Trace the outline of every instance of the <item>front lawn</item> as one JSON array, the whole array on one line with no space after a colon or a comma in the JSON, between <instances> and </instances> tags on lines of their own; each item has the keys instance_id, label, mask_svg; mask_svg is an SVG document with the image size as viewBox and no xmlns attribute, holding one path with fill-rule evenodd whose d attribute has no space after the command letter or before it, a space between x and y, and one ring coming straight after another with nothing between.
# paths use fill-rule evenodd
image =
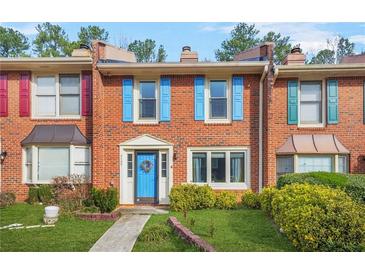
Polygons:
<instances>
[{"instance_id":1,"label":"front lawn","mask_svg":"<svg viewBox=\"0 0 365 274\"><path fill-rule=\"evenodd\" d=\"M45 228L39 228L12 230L6 229L0 230L0 251L88 251L92 246L114 222L110 221L100 221L94 222L81 220L71 216L65 216L61 215L55 227ZM44 206L39 205L18 204L0 210L0 227L15 223L19 223L25 225L35 225L43 223Z\"/></svg>"},{"instance_id":2,"label":"front lawn","mask_svg":"<svg viewBox=\"0 0 365 274\"><path fill-rule=\"evenodd\" d=\"M169 213L172 216L176 216L180 222L189 228L195 233L211 244L218 251L296 251L286 237L281 234L266 215L261 210L247 209L226 210L210 209L192 211L188 213L188 220L186 221L181 213L174 212ZM178 238L175 236L163 242L144 242L138 239L133 251L190 251L182 240ZM168 215L153 215L150 219L146 227L155 223L166 223ZM213 226L215 232L213 237L209 234ZM192 227L190 219L194 219L195 223Z\"/></svg>"}]
</instances>

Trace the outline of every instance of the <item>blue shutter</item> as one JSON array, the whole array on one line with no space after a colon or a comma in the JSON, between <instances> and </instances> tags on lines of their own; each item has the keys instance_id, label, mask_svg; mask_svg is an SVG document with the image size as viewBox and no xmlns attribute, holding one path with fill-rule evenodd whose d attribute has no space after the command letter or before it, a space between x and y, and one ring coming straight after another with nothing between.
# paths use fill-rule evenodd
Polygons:
<instances>
[{"instance_id":1,"label":"blue shutter","mask_svg":"<svg viewBox=\"0 0 365 274\"><path fill-rule=\"evenodd\" d=\"M131 79L125 79L122 81L123 89L123 116L122 118L124 122L132 122L133 120L133 80Z\"/></svg>"},{"instance_id":2,"label":"blue shutter","mask_svg":"<svg viewBox=\"0 0 365 274\"><path fill-rule=\"evenodd\" d=\"M200 76L199 76L195 78L194 83L194 89L195 97L194 95L195 107L195 120L204 120L205 113L204 112L204 77Z\"/></svg>"},{"instance_id":3,"label":"blue shutter","mask_svg":"<svg viewBox=\"0 0 365 274\"><path fill-rule=\"evenodd\" d=\"M288 81L288 124L298 124L298 81L296 80L292 80Z\"/></svg>"},{"instance_id":4,"label":"blue shutter","mask_svg":"<svg viewBox=\"0 0 365 274\"><path fill-rule=\"evenodd\" d=\"M328 124L337 124L339 119L338 118L338 81L336 80L328 80L327 83L327 120Z\"/></svg>"},{"instance_id":5,"label":"blue shutter","mask_svg":"<svg viewBox=\"0 0 365 274\"><path fill-rule=\"evenodd\" d=\"M161 78L160 85L160 121L170 121L170 114L171 96L171 82L170 78Z\"/></svg>"},{"instance_id":6,"label":"blue shutter","mask_svg":"<svg viewBox=\"0 0 365 274\"><path fill-rule=\"evenodd\" d=\"M243 120L243 115L244 117L243 110L243 93L244 89L243 82L244 81L243 77L239 76L235 76L232 80L232 119L235 120Z\"/></svg>"}]
</instances>

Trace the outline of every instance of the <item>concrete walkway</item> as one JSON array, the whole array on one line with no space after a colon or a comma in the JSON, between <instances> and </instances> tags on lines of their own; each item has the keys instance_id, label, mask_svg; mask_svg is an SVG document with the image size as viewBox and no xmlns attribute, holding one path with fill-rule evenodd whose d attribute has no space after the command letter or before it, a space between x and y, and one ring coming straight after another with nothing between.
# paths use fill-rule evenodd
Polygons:
<instances>
[{"instance_id":1,"label":"concrete walkway","mask_svg":"<svg viewBox=\"0 0 365 274\"><path fill-rule=\"evenodd\" d=\"M132 249L139 235L142 231L144 226L150 217L150 215L137 215L127 214L129 215L124 215L109 228L105 233L94 245L90 250L90 252L128 252L132 251Z\"/></svg>"}]
</instances>

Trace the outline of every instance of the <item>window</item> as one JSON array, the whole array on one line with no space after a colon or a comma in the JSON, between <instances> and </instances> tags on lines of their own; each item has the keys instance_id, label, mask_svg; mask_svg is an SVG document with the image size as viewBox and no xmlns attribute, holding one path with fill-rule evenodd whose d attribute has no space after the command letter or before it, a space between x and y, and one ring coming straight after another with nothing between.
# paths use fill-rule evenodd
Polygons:
<instances>
[{"instance_id":1,"label":"window","mask_svg":"<svg viewBox=\"0 0 365 274\"><path fill-rule=\"evenodd\" d=\"M193 153L193 182L207 182L207 153Z\"/></svg>"},{"instance_id":2,"label":"window","mask_svg":"<svg viewBox=\"0 0 365 274\"><path fill-rule=\"evenodd\" d=\"M284 174L291 173L295 172L294 171L294 157L292 156L280 156L278 157L277 158L277 178Z\"/></svg>"},{"instance_id":3,"label":"window","mask_svg":"<svg viewBox=\"0 0 365 274\"><path fill-rule=\"evenodd\" d=\"M33 115L37 117L64 117L70 116L72 117L80 115L80 76L79 74L59 75L37 76L35 81L36 83L34 99L34 106Z\"/></svg>"},{"instance_id":4,"label":"window","mask_svg":"<svg viewBox=\"0 0 365 274\"><path fill-rule=\"evenodd\" d=\"M301 82L300 89L300 123L305 124L318 124L322 123L322 86L321 82Z\"/></svg>"},{"instance_id":5,"label":"window","mask_svg":"<svg viewBox=\"0 0 365 274\"><path fill-rule=\"evenodd\" d=\"M167 155L166 153L162 153L161 156L161 176L163 177L167 177Z\"/></svg>"},{"instance_id":6,"label":"window","mask_svg":"<svg viewBox=\"0 0 365 274\"><path fill-rule=\"evenodd\" d=\"M129 178L133 177L133 155L132 153L128 153L127 156L127 171L128 177L131 177Z\"/></svg>"},{"instance_id":7,"label":"window","mask_svg":"<svg viewBox=\"0 0 365 274\"><path fill-rule=\"evenodd\" d=\"M298 156L298 172L302 173L303 172L321 171L330 172L334 171L334 161L332 156Z\"/></svg>"},{"instance_id":8,"label":"window","mask_svg":"<svg viewBox=\"0 0 365 274\"><path fill-rule=\"evenodd\" d=\"M341 173L346 173L350 172L348 170L348 163L347 156L341 155L339 156L338 157L338 172Z\"/></svg>"},{"instance_id":9,"label":"window","mask_svg":"<svg viewBox=\"0 0 365 274\"><path fill-rule=\"evenodd\" d=\"M211 80L210 82L209 93L209 107L210 111L209 113L209 117L213 119L226 119L227 117L227 81L223 80Z\"/></svg>"},{"instance_id":10,"label":"window","mask_svg":"<svg viewBox=\"0 0 365 274\"><path fill-rule=\"evenodd\" d=\"M228 147L220 148L209 147L203 148L194 148L188 148L188 177L190 182L199 183L206 183L212 187L224 189L225 188L235 188L244 189L248 187L249 177L249 173L248 164L249 166L248 152L247 148Z\"/></svg>"},{"instance_id":11,"label":"window","mask_svg":"<svg viewBox=\"0 0 365 274\"><path fill-rule=\"evenodd\" d=\"M140 90L139 111L139 118L142 119L156 119L156 82L154 81L140 81Z\"/></svg>"},{"instance_id":12,"label":"window","mask_svg":"<svg viewBox=\"0 0 365 274\"><path fill-rule=\"evenodd\" d=\"M24 148L24 180L28 183L49 183L53 178L58 176L81 175L85 176L87 179L90 175L90 168L91 164L90 151L90 147L74 146L62 147L40 146L30 146Z\"/></svg>"}]
</instances>

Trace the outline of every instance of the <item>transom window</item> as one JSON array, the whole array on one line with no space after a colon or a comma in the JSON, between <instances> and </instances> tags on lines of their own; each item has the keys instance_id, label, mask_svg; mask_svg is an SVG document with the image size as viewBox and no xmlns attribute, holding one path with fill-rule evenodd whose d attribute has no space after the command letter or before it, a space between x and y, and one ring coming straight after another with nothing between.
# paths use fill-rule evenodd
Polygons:
<instances>
[{"instance_id":1,"label":"transom window","mask_svg":"<svg viewBox=\"0 0 365 274\"><path fill-rule=\"evenodd\" d=\"M310 81L306 82L301 82L300 85L300 123L305 124L321 124L323 119L322 114L322 83L319 81Z\"/></svg>"},{"instance_id":2,"label":"transom window","mask_svg":"<svg viewBox=\"0 0 365 274\"><path fill-rule=\"evenodd\" d=\"M33 114L37 117L52 117L75 116L80 116L80 110L81 101L80 96L80 74L61 74L59 75L53 75L37 76L35 80L36 85L35 89Z\"/></svg>"},{"instance_id":3,"label":"transom window","mask_svg":"<svg viewBox=\"0 0 365 274\"><path fill-rule=\"evenodd\" d=\"M213 119L226 119L227 117L227 81L225 80L211 80L209 86L209 104L210 110L209 117Z\"/></svg>"},{"instance_id":4,"label":"transom window","mask_svg":"<svg viewBox=\"0 0 365 274\"><path fill-rule=\"evenodd\" d=\"M140 87L139 111L139 118L142 119L156 119L156 82L154 81L140 81L139 87Z\"/></svg>"}]
</instances>

